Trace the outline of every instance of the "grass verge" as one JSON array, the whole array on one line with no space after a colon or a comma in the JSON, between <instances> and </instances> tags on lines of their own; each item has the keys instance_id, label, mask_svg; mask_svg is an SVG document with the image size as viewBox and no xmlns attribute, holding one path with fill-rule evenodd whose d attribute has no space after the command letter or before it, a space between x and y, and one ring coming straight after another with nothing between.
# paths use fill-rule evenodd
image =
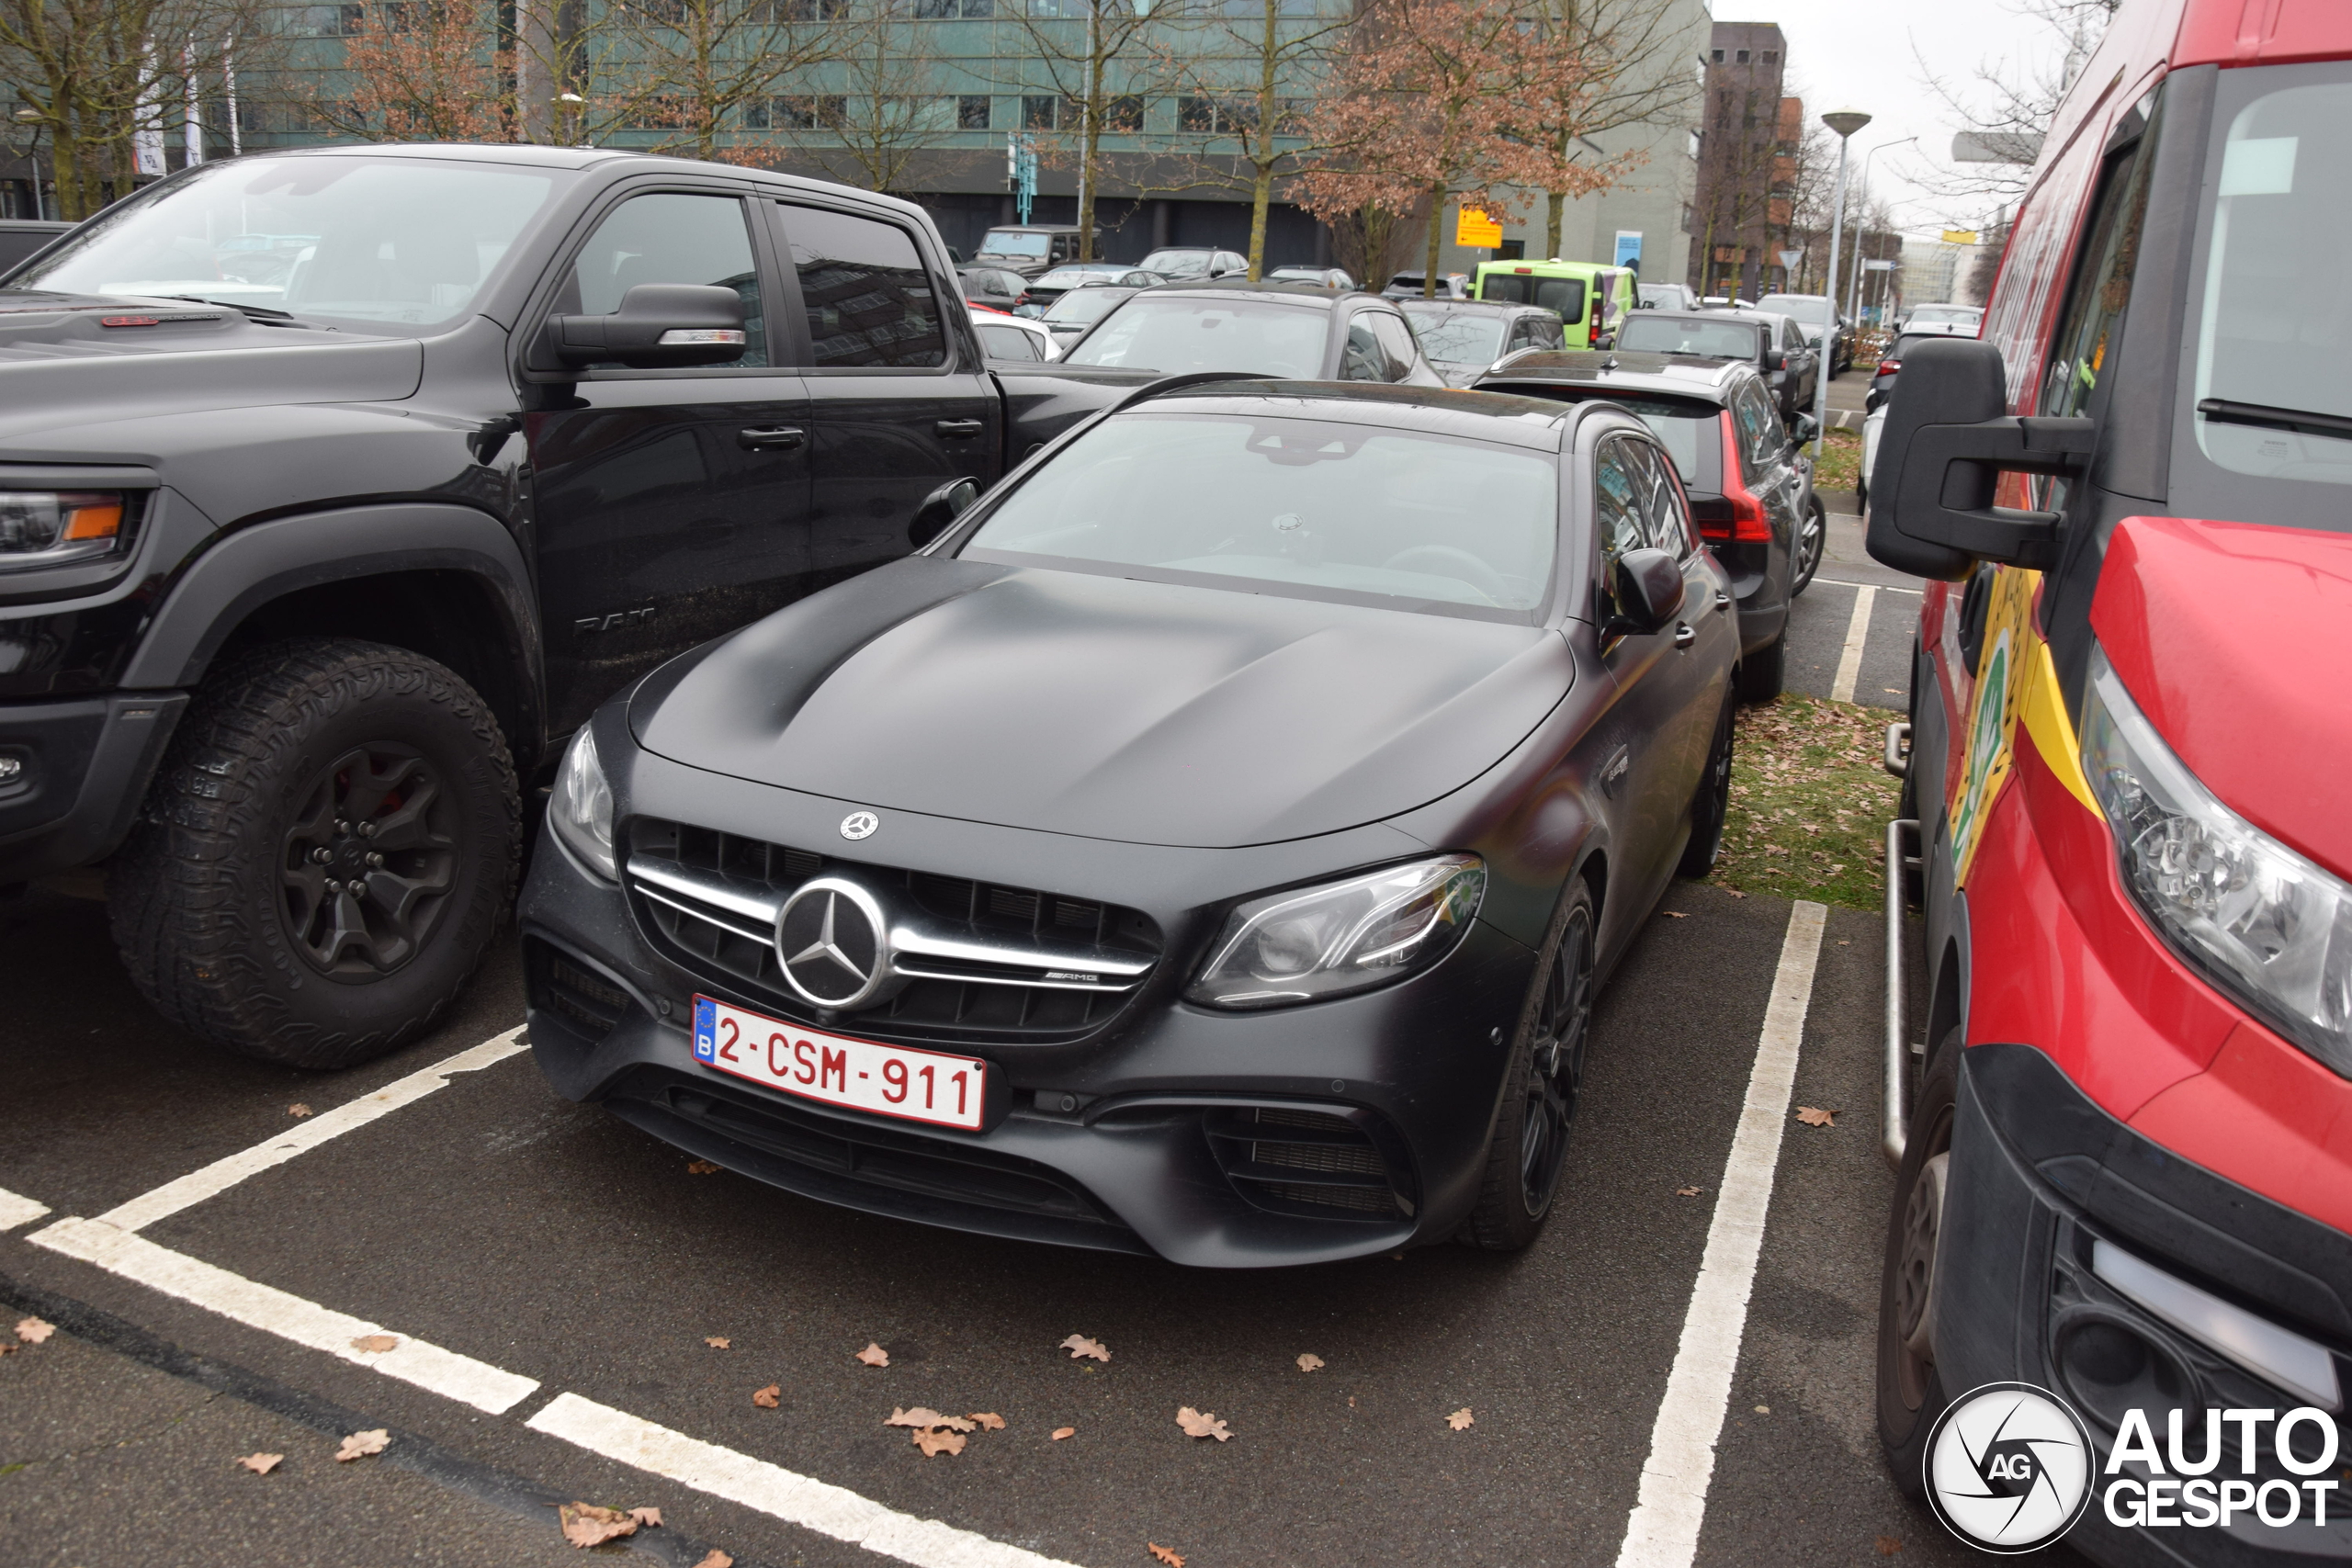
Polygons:
<instances>
[{"instance_id":1,"label":"grass verge","mask_svg":"<svg viewBox=\"0 0 2352 1568\"><path fill-rule=\"evenodd\" d=\"M1821 457L1817 460L1815 481L1816 490L1855 490L1860 464L1861 440L1859 431L1832 430L1825 434Z\"/></svg>"},{"instance_id":2,"label":"grass verge","mask_svg":"<svg viewBox=\"0 0 2352 1568\"><path fill-rule=\"evenodd\" d=\"M1731 795L1721 855L1709 881L1730 890L1870 909L1882 907L1884 825L1896 814L1901 785L1881 765L1884 728L1894 716L1883 710L1786 694L1772 705L1743 706L1737 714Z\"/></svg>"}]
</instances>

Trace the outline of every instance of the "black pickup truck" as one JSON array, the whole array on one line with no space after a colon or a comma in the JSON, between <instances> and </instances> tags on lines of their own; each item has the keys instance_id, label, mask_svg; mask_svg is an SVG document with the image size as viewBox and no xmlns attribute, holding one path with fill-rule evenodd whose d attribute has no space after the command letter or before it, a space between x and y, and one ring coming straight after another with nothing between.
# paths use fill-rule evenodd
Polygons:
<instances>
[{"instance_id":1,"label":"black pickup truck","mask_svg":"<svg viewBox=\"0 0 2352 1568\"><path fill-rule=\"evenodd\" d=\"M365 1060L424 1029L469 976L509 905L519 851L523 794L603 698L668 657L904 552L925 499L967 477L979 484L1148 376L1008 376L985 365L944 244L921 209L880 196L759 171L605 151L521 146L405 146L279 152L188 170L115 207L17 266L0 288L0 889L105 860L112 925L133 980L164 1015L206 1040L286 1064L326 1067Z\"/></svg>"}]
</instances>

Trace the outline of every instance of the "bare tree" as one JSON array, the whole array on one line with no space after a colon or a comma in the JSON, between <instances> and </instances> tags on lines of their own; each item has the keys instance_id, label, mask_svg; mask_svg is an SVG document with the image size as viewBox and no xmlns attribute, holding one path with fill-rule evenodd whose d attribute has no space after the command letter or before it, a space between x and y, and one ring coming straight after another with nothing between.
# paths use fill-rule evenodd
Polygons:
<instances>
[{"instance_id":1,"label":"bare tree","mask_svg":"<svg viewBox=\"0 0 2352 1568\"><path fill-rule=\"evenodd\" d=\"M831 62L859 58L869 37L880 47L888 41L888 6L876 3L872 17L852 17L847 0L616 0L604 14L598 62L606 86L593 97L594 118L615 129L662 133L659 147L710 160L737 126L767 118L778 84L808 75Z\"/></svg>"},{"instance_id":2,"label":"bare tree","mask_svg":"<svg viewBox=\"0 0 2352 1568\"><path fill-rule=\"evenodd\" d=\"M1058 161L1066 159L1079 169L1078 225L1080 259L1093 259L1094 214L1100 194L1103 136L1141 132L1156 22L1166 30L1148 0L1013 0L1014 13L1032 49L1024 62L1045 74L1057 102L1054 125L1027 127L1057 133L1041 151ZM1063 122L1073 112L1079 119L1075 128Z\"/></svg>"},{"instance_id":3,"label":"bare tree","mask_svg":"<svg viewBox=\"0 0 2352 1568\"><path fill-rule=\"evenodd\" d=\"M1943 105L1947 120L1956 131L1972 133L1991 145L2038 148L2068 89L2092 54L2121 0L2019 0L2014 13L2037 26L2029 32L2036 46L2001 58L1982 61L1963 78L1939 72L1914 51L1921 85ZM2031 179L2031 156L2018 163L1960 163L1931 158L1911 175L1962 223L1989 207L2005 207L2021 197Z\"/></svg>"},{"instance_id":4,"label":"bare tree","mask_svg":"<svg viewBox=\"0 0 2352 1568\"><path fill-rule=\"evenodd\" d=\"M1781 183L1781 96L1724 86L1711 122L1718 129L1702 141L1699 190L1699 288L1709 294L1719 277L1720 250L1738 251L1734 265L1743 270L1750 259L1762 265L1763 258L1747 254L1769 243L1777 198L1774 186ZM1737 293L1736 280L1726 292Z\"/></svg>"},{"instance_id":5,"label":"bare tree","mask_svg":"<svg viewBox=\"0 0 2352 1568\"><path fill-rule=\"evenodd\" d=\"M510 87L513 51L499 47L497 18L486 5L458 0L419 5L390 0L359 6L345 37L341 93L329 96L312 85L311 109L317 122L334 132L377 141L503 141L514 139L514 102Z\"/></svg>"},{"instance_id":6,"label":"bare tree","mask_svg":"<svg viewBox=\"0 0 2352 1568\"><path fill-rule=\"evenodd\" d=\"M776 98L770 124L834 177L877 191L903 189L908 170L919 154L947 142L957 131L955 99L939 94L940 61L931 46L929 28L910 24L898 0L865 0L834 25L837 40L827 85L842 89Z\"/></svg>"},{"instance_id":7,"label":"bare tree","mask_svg":"<svg viewBox=\"0 0 2352 1568\"><path fill-rule=\"evenodd\" d=\"M1527 102L1525 118L1529 133L1546 139L1566 164L1600 163L1589 140L1632 125L1681 123L1693 117L1702 93L1686 47L1690 43L1668 0L1542 0L1536 18L1566 55L1585 62L1581 70L1542 84ZM1558 256L1566 206L1582 190L1548 189L1544 255ZM1612 182L1625 171L1620 160L1607 167L1605 179Z\"/></svg>"}]
</instances>

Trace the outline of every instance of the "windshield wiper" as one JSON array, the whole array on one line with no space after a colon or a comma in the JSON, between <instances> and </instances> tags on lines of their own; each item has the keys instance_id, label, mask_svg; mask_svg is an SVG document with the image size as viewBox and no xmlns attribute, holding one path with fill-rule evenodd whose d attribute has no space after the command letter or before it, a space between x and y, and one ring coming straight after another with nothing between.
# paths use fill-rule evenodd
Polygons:
<instances>
[{"instance_id":1,"label":"windshield wiper","mask_svg":"<svg viewBox=\"0 0 2352 1568\"><path fill-rule=\"evenodd\" d=\"M273 321L294 321L297 318L289 311L239 302L183 294L153 296L153 297L222 307L236 310L254 319Z\"/></svg>"},{"instance_id":2,"label":"windshield wiper","mask_svg":"<svg viewBox=\"0 0 2352 1568\"><path fill-rule=\"evenodd\" d=\"M2210 397L2196 403L2196 412L2212 422L2273 428L2301 434L2341 439L2352 439L2352 416L2347 416L2242 402Z\"/></svg>"}]
</instances>

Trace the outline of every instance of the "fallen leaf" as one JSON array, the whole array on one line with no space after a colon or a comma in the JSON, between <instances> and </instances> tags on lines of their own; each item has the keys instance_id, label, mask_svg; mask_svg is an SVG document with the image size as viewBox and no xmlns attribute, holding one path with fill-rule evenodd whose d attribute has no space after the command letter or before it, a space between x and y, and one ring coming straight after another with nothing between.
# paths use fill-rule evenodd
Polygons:
<instances>
[{"instance_id":1,"label":"fallen leaf","mask_svg":"<svg viewBox=\"0 0 2352 1568\"><path fill-rule=\"evenodd\" d=\"M257 1452L239 1459L236 1462L256 1474L267 1474L283 1461L285 1455L277 1453Z\"/></svg>"},{"instance_id":2,"label":"fallen leaf","mask_svg":"<svg viewBox=\"0 0 2352 1568\"><path fill-rule=\"evenodd\" d=\"M398 1337L387 1334L375 1334L354 1338L350 1342L351 1348L364 1353L383 1353L396 1348L401 1342Z\"/></svg>"},{"instance_id":3,"label":"fallen leaf","mask_svg":"<svg viewBox=\"0 0 2352 1568\"><path fill-rule=\"evenodd\" d=\"M1063 1427L1055 1429L1050 1435L1052 1440L1058 1441L1075 1436L1077 1429L1073 1427Z\"/></svg>"},{"instance_id":4,"label":"fallen leaf","mask_svg":"<svg viewBox=\"0 0 2352 1568\"><path fill-rule=\"evenodd\" d=\"M1902 1551L1902 1543L1899 1539L1883 1535L1876 1538L1875 1547L1877 1554L1882 1557L1893 1556Z\"/></svg>"},{"instance_id":5,"label":"fallen leaf","mask_svg":"<svg viewBox=\"0 0 2352 1568\"><path fill-rule=\"evenodd\" d=\"M346 1462L381 1453L389 1444L388 1429L378 1428L351 1434L344 1438L340 1448L334 1457L337 1462Z\"/></svg>"},{"instance_id":6,"label":"fallen leaf","mask_svg":"<svg viewBox=\"0 0 2352 1568\"><path fill-rule=\"evenodd\" d=\"M723 1551L713 1548L692 1568L733 1568L734 1559Z\"/></svg>"},{"instance_id":7,"label":"fallen leaf","mask_svg":"<svg viewBox=\"0 0 2352 1568\"><path fill-rule=\"evenodd\" d=\"M26 1316L16 1325L15 1332L19 1339L26 1343L38 1345L46 1341L54 1331L54 1325L36 1316Z\"/></svg>"},{"instance_id":8,"label":"fallen leaf","mask_svg":"<svg viewBox=\"0 0 2352 1568\"><path fill-rule=\"evenodd\" d=\"M1151 1556L1168 1568L1184 1568L1185 1558L1170 1548L1148 1541L1148 1550Z\"/></svg>"},{"instance_id":9,"label":"fallen leaf","mask_svg":"<svg viewBox=\"0 0 2352 1568\"><path fill-rule=\"evenodd\" d=\"M1090 1358L1106 1363L1111 1358L1111 1353L1101 1342L1079 1334L1072 1334L1057 1347L1069 1350L1071 1359Z\"/></svg>"},{"instance_id":10,"label":"fallen leaf","mask_svg":"<svg viewBox=\"0 0 2352 1568\"><path fill-rule=\"evenodd\" d=\"M19 1352L23 1348L20 1344L0 1343L0 1357Z\"/></svg>"},{"instance_id":11,"label":"fallen leaf","mask_svg":"<svg viewBox=\"0 0 2352 1568\"><path fill-rule=\"evenodd\" d=\"M916 1430L912 1435L913 1444L927 1457L934 1457L943 1451L952 1456L962 1452L968 1439L965 1435L955 1431L943 1429Z\"/></svg>"},{"instance_id":12,"label":"fallen leaf","mask_svg":"<svg viewBox=\"0 0 2352 1568\"><path fill-rule=\"evenodd\" d=\"M768 1409L777 1409L780 1404L780 1385L772 1383L755 1392L752 1397L752 1403L759 1407Z\"/></svg>"},{"instance_id":13,"label":"fallen leaf","mask_svg":"<svg viewBox=\"0 0 2352 1568\"><path fill-rule=\"evenodd\" d=\"M967 1417L980 1428L993 1430L1003 1430L1007 1423L1001 1416L994 1413L970 1413Z\"/></svg>"},{"instance_id":14,"label":"fallen leaf","mask_svg":"<svg viewBox=\"0 0 2352 1568\"><path fill-rule=\"evenodd\" d=\"M1754 1412L1758 1415L1767 1416L1770 1415L1770 1407L1766 1404L1758 1404L1754 1407Z\"/></svg>"},{"instance_id":15,"label":"fallen leaf","mask_svg":"<svg viewBox=\"0 0 2352 1568\"><path fill-rule=\"evenodd\" d=\"M1687 1197L1694 1197L1701 1194L1702 1189L1695 1186L1678 1188L1676 1195Z\"/></svg>"},{"instance_id":16,"label":"fallen leaf","mask_svg":"<svg viewBox=\"0 0 2352 1568\"><path fill-rule=\"evenodd\" d=\"M1839 1112L1836 1108L1827 1110L1802 1105L1797 1111L1797 1119L1805 1125L1835 1127L1834 1117Z\"/></svg>"},{"instance_id":17,"label":"fallen leaf","mask_svg":"<svg viewBox=\"0 0 2352 1568\"><path fill-rule=\"evenodd\" d=\"M1297 1357L1296 1363L1301 1372L1310 1372L1322 1368L1326 1365L1322 1359L1311 1353L1303 1353Z\"/></svg>"},{"instance_id":18,"label":"fallen leaf","mask_svg":"<svg viewBox=\"0 0 2352 1568\"><path fill-rule=\"evenodd\" d=\"M706 1159L698 1159L689 1163L686 1168L688 1174L700 1176L718 1173L722 1168L716 1163Z\"/></svg>"},{"instance_id":19,"label":"fallen leaf","mask_svg":"<svg viewBox=\"0 0 2352 1568\"><path fill-rule=\"evenodd\" d=\"M1662 910L1658 912L1666 918L1681 919L1689 918L1686 912L1668 910Z\"/></svg>"},{"instance_id":20,"label":"fallen leaf","mask_svg":"<svg viewBox=\"0 0 2352 1568\"><path fill-rule=\"evenodd\" d=\"M705 1337L706 1346L716 1349L724 1350L731 1348L731 1339L727 1337L713 1336Z\"/></svg>"},{"instance_id":21,"label":"fallen leaf","mask_svg":"<svg viewBox=\"0 0 2352 1568\"><path fill-rule=\"evenodd\" d=\"M661 1511L658 1507L639 1506L628 1510L629 1517L641 1526L648 1528L659 1528L662 1522Z\"/></svg>"},{"instance_id":22,"label":"fallen leaf","mask_svg":"<svg viewBox=\"0 0 2352 1568\"><path fill-rule=\"evenodd\" d=\"M867 1366L878 1368L887 1367L889 1363L888 1353L876 1342L869 1342L868 1346L856 1354L856 1359Z\"/></svg>"},{"instance_id":23,"label":"fallen leaf","mask_svg":"<svg viewBox=\"0 0 2352 1568\"><path fill-rule=\"evenodd\" d=\"M943 1428L967 1433L975 1429L975 1423L970 1420L944 1415L931 1408L919 1406L911 1409L894 1409L893 1415L886 1420L886 1425L921 1428Z\"/></svg>"},{"instance_id":24,"label":"fallen leaf","mask_svg":"<svg viewBox=\"0 0 2352 1568\"><path fill-rule=\"evenodd\" d=\"M1355 1396L1350 1396L1348 1402L1350 1408L1357 1408L1357 1400Z\"/></svg>"},{"instance_id":25,"label":"fallen leaf","mask_svg":"<svg viewBox=\"0 0 2352 1568\"><path fill-rule=\"evenodd\" d=\"M1747 895L1743 891L1729 889L1725 889L1729 896L1735 898L1744 899Z\"/></svg>"},{"instance_id":26,"label":"fallen leaf","mask_svg":"<svg viewBox=\"0 0 2352 1568\"><path fill-rule=\"evenodd\" d=\"M298 1119L306 1118L314 1114L311 1107L305 1103L298 1102L287 1106L287 1113L291 1117Z\"/></svg>"},{"instance_id":27,"label":"fallen leaf","mask_svg":"<svg viewBox=\"0 0 2352 1568\"><path fill-rule=\"evenodd\" d=\"M558 1507L559 1517L563 1536L577 1548L591 1548L608 1540L633 1535L639 1528L638 1521L623 1511L576 1501Z\"/></svg>"},{"instance_id":28,"label":"fallen leaf","mask_svg":"<svg viewBox=\"0 0 2352 1568\"><path fill-rule=\"evenodd\" d=\"M1187 1435L1196 1438L1213 1438L1221 1442L1229 1441L1233 1435L1227 1428L1227 1423L1213 1413L1204 1413L1185 1405L1177 1412L1176 1421Z\"/></svg>"},{"instance_id":29,"label":"fallen leaf","mask_svg":"<svg viewBox=\"0 0 2352 1568\"><path fill-rule=\"evenodd\" d=\"M1474 1417L1471 1410L1466 1406L1448 1415L1446 1418L1447 1424L1452 1430L1460 1431L1474 1425Z\"/></svg>"}]
</instances>

